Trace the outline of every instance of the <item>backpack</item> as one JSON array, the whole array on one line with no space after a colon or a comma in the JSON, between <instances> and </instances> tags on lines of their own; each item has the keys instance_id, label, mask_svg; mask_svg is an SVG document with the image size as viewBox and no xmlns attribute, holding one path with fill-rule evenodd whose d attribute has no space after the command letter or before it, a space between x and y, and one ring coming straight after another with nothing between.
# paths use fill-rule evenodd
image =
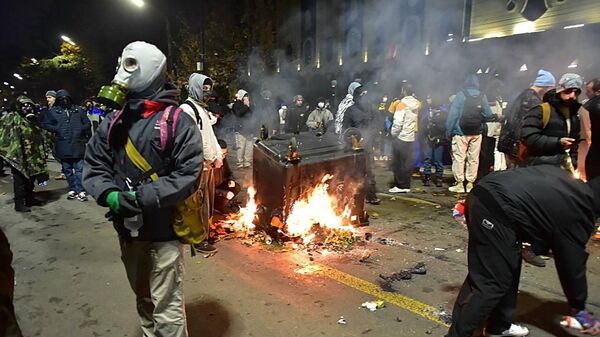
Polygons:
<instances>
[{"instance_id":1,"label":"backpack","mask_svg":"<svg viewBox=\"0 0 600 337\"><path fill-rule=\"evenodd\" d=\"M186 104L184 105L190 106L194 113L196 119L196 123L200 126L200 129L203 129L202 120L200 116L200 114L198 110L194 104L188 100L185 101L185 102L180 105Z\"/></svg>"},{"instance_id":2,"label":"backpack","mask_svg":"<svg viewBox=\"0 0 600 337\"><path fill-rule=\"evenodd\" d=\"M463 89L463 93L465 97L465 101L463 105L462 113L459 121L459 125L464 135L476 135L481 134L482 129L482 125L484 121L483 113L482 100L482 96L481 92L475 96L469 95L467 91Z\"/></svg>"},{"instance_id":3,"label":"backpack","mask_svg":"<svg viewBox=\"0 0 600 337\"><path fill-rule=\"evenodd\" d=\"M204 216L203 208L208 204L204 202L204 175L201 175L198 188L185 200L176 206L172 223L174 231L182 243L194 245L199 243L205 240L208 234L206 225L208 220ZM137 186L149 178L154 181L159 178L158 173L165 167L170 165L177 121L182 109L177 107L172 114L173 106L168 106L164 111L159 121L160 143L161 150L165 155L163 161L162 167L152 167L142 155L138 151L129 137L125 146L125 151L128 158L142 173L134 179L130 179L129 183L133 186ZM118 120L118 116L123 112L119 111L109 126L109 132L114 121ZM195 249L191 249L192 255L195 255Z\"/></svg>"},{"instance_id":4,"label":"backpack","mask_svg":"<svg viewBox=\"0 0 600 337\"><path fill-rule=\"evenodd\" d=\"M551 108L549 103L545 102L540 105L542 109L542 131L546 127L549 122L551 115ZM517 158L521 161L523 162L526 158L528 156L526 143L525 144L519 140ZM521 123L522 125L522 121L521 119Z\"/></svg>"}]
</instances>

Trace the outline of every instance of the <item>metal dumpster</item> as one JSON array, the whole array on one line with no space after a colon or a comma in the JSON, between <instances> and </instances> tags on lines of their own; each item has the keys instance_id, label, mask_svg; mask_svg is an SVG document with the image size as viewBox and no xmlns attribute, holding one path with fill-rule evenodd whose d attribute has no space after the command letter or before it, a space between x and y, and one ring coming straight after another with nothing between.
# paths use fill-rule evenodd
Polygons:
<instances>
[{"instance_id":1,"label":"metal dumpster","mask_svg":"<svg viewBox=\"0 0 600 337\"><path fill-rule=\"evenodd\" d=\"M292 135L281 135L257 142L254 146L253 155L253 184L257 191L256 200L260 207L259 222L268 228L273 215L277 215L284 223L294 201L304 196L308 190L316 186L326 173L334 176L329 183L329 193L336 196L338 206L342 211L345 205L350 209L350 222L356 225L365 225L369 223L364 209L365 199L364 185L366 172L365 153L360 149L353 149L342 142L336 135L326 134L318 136L314 133L309 132ZM296 144L298 159L289 154L293 148Z\"/></svg>"}]
</instances>

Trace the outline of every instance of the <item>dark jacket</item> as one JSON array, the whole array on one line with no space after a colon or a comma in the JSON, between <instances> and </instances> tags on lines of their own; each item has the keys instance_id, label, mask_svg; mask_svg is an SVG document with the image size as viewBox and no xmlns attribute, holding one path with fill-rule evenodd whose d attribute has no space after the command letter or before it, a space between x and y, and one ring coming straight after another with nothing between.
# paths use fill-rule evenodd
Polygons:
<instances>
[{"instance_id":1,"label":"dark jacket","mask_svg":"<svg viewBox=\"0 0 600 337\"><path fill-rule=\"evenodd\" d=\"M234 127L235 131L245 136L248 136L259 133L255 126L255 122L253 119L253 115L252 110L241 101L240 100L236 100L233 105L232 108L233 115L235 116L235 123Z\"/></svg>"},{"instance_id":2,"label":"dark jacket","mask_svg":"<svg viewBox=\"0 0 600 337\"><path fill-rule=\"evenodd\" d=\"M125 107L122 119L113 126L109 137L108 129L114 113L109 114L103 121L87 146L83 171L83 185L101 206L106 206L106 195L112 191L124 191L129 190L124 181L125 175L133 180L141 173L127 157L124 148L128 134L136 148L152 167L158 170L159 179L155 181L148 181L137 187L137 200L142 209L144 223L139 232L139 239L149 241L168 241L177 239L172 226L172 218L175 206L187 198L197 189L203 161L201 134L192 119L184 112L180 112L175 128L172 150L170 154L164 153L160 146L160 130L158 124L166 105L155 102L149 102L158 107L156 112L145 118L143 113L149 111L148 103L141 100L130 100ZM113 223L120 236L129 237L129 232L123 227L123 220L117 218ZM163 158L168 156L171 160L165 165Z\"/></svg>"},{"instance_id":3,"label":"dark jacket","mask_svg":"<svg viewBox=\"0 0 600 337\"><path fill-rule=\"evenodd\" d=\"M378 125L376 125L375 114L371 113L367 106L361 101L354 104L347 109L344 115L342 126L343 132L349 128L355 128L359 130L364 140L368 142L372 140L377 132Z\"/></svg>"},{"instance_id":4,"label":"dark jacket","mask_svg":"<svg viewBox=\"0 0 600 337\"><path fill-rule=\"evenodd\" d=\"M546 250L551 249L554 256L556 267L563 290L571 307L578 308L585 304L587 296L586 265L587 258L586 245L595 227L595 221L599 210L598 197L590 186L580 180L575 179L566 171L550 165L537 166L500 171L489 174L478 183L470 194L483 201L486 199L492 203L485 202L489 209L502 210L507 217L509 223L505 224L514 229L521 241L533 240L532 244L542 244Z\"/></svg>"},{"instance_id":5,"label":"dark jacket","mask_svg":"<svg viewBox=\"0 0 600 337\"><path fill-rule=\"evenodd\" d=\"M419 127L422 139L434 145L440 145L446 138L446 121L448 117L448 107L444 105L437 107L427 105L424 109L422 109L419 123Z\"/></svg>"},{"instance_id":6,"label":"dark jacket","mask_svg":"<svg viewBox=\"0 0 600 337\"><path fill-rule=\"evenodd\" d=\"M67 97L71 100L69 93L65 90L59 90L57 93L57 103L50 109L41 122L41 127L55 134L55 149L57 158L61 160L68 159L80 159L84 157L85 145L91 134L91 124L84 109L71 103L65 107L58 104L63 97Z\"/></svg>"},{"instance_id":7,"label":"dark jacket","mask_svg":"<svg viewBox=\"0 0 600 337\"><path fill-rule=\"evenodd\" d=\"M308 110L309 107L306 105L298 106L295 104L290 108L289 108L286 114L284 129L284 133L295 133L304 132L308 131L308 127L306 124L306 122L310 113Z\"/></svg>"},{"instance_id":8,"label":"dark jacket","mask_svg":"<svg viewBox=\"0 0 600 337\"><path fill-rule=\"evenodd\" d=\"M571 125L570 133L567 129L567 117L559 111L564 105L557 94L549 98L551 108L550 115L550 119L546 127L543 127L542 114L542 109L541 105L535 107L527 112L524 118L521 133L522 140L526 144L527 152L525 160L528 165L548 164L558 166L563 162L565 151L560 143L560 138L567 137L575 139L579 139L580 133L580 124L577 112L580 106L578 103L574 104L567 109ZM574 165L576 165L577 155L577 147L571 148L570 154Z\"/></svg>"}]
</instances>

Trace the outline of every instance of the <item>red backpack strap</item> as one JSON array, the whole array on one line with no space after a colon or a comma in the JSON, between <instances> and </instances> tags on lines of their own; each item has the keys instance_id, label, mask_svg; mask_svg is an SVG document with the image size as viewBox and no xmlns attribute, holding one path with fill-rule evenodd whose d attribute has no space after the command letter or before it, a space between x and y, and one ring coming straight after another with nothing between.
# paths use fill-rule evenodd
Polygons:
<instances>
[{"instance_id":1,"label":"red backpack strap","mask_svg":"<svg viewBox=\"0 0 600 337\"><path fill-rule=\"evenodd\" d=\"M160 147L162 151L164 151L166 147L168 141L169 135L168 122L170 113L173 107L174 106L168 106L165 110L162 115L159 123L160 137Z\"/></svg>"},{"instance_id":2,"label":"red backpack strap","mask_svg":"<svg viewBox=\"0 0 600 337\"><path fill-rule=\"evenodd\" d=\"M178 119L182 109L178 107L173 111L173 106L168 106L161 117L160 122L160 147L162 152L171 151L176 131L176 127ZM170 153L167 154L170 155Z\"/></svg>"}]
</instances>

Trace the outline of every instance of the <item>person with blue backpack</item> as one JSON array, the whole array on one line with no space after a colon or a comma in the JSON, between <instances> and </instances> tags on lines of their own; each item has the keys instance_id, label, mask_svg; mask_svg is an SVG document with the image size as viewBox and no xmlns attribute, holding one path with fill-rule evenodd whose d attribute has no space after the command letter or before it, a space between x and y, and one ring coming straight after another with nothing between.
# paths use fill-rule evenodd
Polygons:
<instances>
[{"instance_id":1,"label":"person with blue backpack","mask_svg":"<svg viewBox=\"0 0 600 337\"><path fill-rule=\"evenodd\" d=\"M448 191L459 193L469 192L473 187L473 183L476 181L479 162L479 153L481 148L483 124L485 120L490 119L494 116L488 103L487 97L479 90L479 82L475 74L469 74L466 79L464 89L456 93L455 97L451 105L450 110L446 124L446 129L447 135L452 139L452 170L456 183L455 185L449 187Z\"/></svg>"}]
</instances>

